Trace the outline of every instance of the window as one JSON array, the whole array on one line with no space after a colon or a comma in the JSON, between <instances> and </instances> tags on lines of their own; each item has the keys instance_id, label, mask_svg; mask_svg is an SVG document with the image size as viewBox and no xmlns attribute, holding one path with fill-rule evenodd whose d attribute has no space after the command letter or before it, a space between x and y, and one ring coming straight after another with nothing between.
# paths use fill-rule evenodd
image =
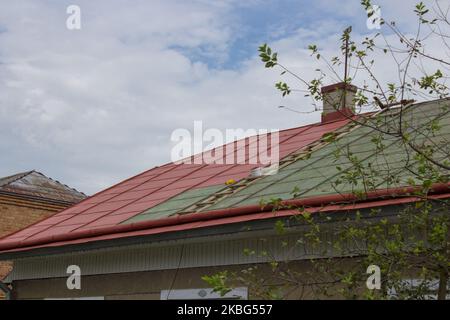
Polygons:
<instances>
[{"instance_id":1,"label":"window","mask_svg":"<svg viewBox=\"0 0 450 320\"><path fill-rule=\"evenodd\" d=\"M220 293L214 292L212 288L189 289L173 290L165 290L161 291L161 300L187 300L210 299L224 299L237 300L241 299L244 300L248 299L248 290L244 286L239 288L235 288L229 292L224 296L220 296Z\"/></svg>"},{"instance_id":2,"label":"window","mask_svg":"<svg viewBox=\"0 0 450 320\"><path fill-rule=\"evenodd\" d=\"M399 293L396 288L388 288L388 297L391 299L398 299L400 294L405 297L413 299L422 298L429 300L437 300L437 294L436 294L439 284L438 280L431 281L425 282L420 279L404 279L399 284ZM448 291L450 286L447 286L447 294L446 299L450 299L450 295Z\"/></svg>"}]
</instances>

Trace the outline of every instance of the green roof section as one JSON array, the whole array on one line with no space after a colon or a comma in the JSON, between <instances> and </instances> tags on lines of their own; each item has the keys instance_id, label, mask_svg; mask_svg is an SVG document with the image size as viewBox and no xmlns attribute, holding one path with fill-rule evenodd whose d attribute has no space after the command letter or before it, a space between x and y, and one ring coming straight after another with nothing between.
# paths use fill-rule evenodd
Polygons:
<instances>
[{"instance_id":1,"label":"green roof section","mask_svg":"<svg viewBox=\"0 0 450 320\"><path fill-rule=\"evenodd\" d=\"M295 188L295 198L305 198L313 196L360 191L364 191L362 183L365 173L373 185L373 189L404 187L413 176L405 167L406 162L409 170L417 169L417 160L404 150L404 143L397 137L382 133L367 126L373 124L384 130L388 130L399 123L399 108L375 116L364 126L359 126L342 137L311 153L308 158L296 161L288 166L281 168L277 174L260 178L241 190L207 208L207 210L212 210L256 204L273 199L290 199L294 197L293 192ZM441 143L450 136L450 100L439 100L413 105L402 112L402 121L404 128L416 145L424 143ZM450 150L440 150L434 156L441 160L446 160ZM439 129L434 133L427 133L423 132L432 121ZM384 147L377 150L375 139L379 138ZM356 163L360 163L364 171L357 172Z\"/></svg>"},{"instance_id":2,"label":"green roof section","mask_svg":"<svg viewBox=\"0 0 450 320\"><path fill-rule=\"evenodd\" d=\"M129 219L122 224L124 224L157 219L171 216L172 215L187 208L201 200L204 199L225 188L225 185L218 185L214 186L188 190L158 205L147 210L140 214Z\"/></svg>"},{"instance_id":3,"label":"green roof section","mask_svg":"<svg viewBox=\"0 0 450 320\"><path fill-rule=\"evenodd\" d=\"M323 143L305 156L280 168L278 173L249 180L244 188L240 188L224 197L219 197L211 204L204 207L200 206L194 211L201 212L256 204L273 199L305 198L315 196L360 191L364 191L363 180L370 180L372 189L393 188L408 185L413 175L408 169L413 171L418 169L417 159L405 150L405 146L399 137L380 132L374 128L388 131L396 128L400 122L399 108L394 108L368 118L365 125L350 124L343 130L347 133L336 139ZM440 100L416 104L406 108L401 115L404 130L416 145L426 143L441 144L450 138L450 99ZM192 207L228 189L224 184L215 186L188 190L142 213L127 220L124 224L163 218L177 214L190 213ZM450 152L450 144L446 144L446 149L437 151L434 156L444 161ZM431 123L438 129L434 132L425 132Z\"/></svg>"}]
</instances>

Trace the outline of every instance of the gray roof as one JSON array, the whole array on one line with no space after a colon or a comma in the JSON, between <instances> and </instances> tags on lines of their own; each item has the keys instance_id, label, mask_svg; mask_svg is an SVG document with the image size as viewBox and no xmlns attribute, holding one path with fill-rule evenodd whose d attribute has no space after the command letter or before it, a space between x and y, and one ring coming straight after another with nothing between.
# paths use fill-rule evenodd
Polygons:
<instances>
[{"instance_id":1,"label":"gray roof","mask_svg":"<svg viewBox=\"0 0 450 320\"><path fill-rule=\"evenodd\" d=\"M76 203L86 198L85 194L69 187L68 186L50 178L39 172L34 170L30 171L24 172L1 178L0 179L0 192L19 195L23 196L27 196L44 200L48 200L71 203Z\"/></svg>"}]
</instances>

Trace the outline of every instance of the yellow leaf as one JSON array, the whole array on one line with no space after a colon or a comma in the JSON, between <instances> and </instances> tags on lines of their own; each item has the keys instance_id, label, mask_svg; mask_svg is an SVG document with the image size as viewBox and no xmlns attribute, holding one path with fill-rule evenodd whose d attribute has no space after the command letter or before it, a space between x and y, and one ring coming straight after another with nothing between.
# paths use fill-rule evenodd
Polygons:
<instances>
[{"instance_id":1,"label":"yellow leaf","mask_svg":"<svg viewBox=\"0 0 450 320\"><path fill-rule=\"evenodd\" d=\"M230 179L226 181L225 184L227 185L231 185L236 183L237 182L233 179Z\"/></svg>"}]
</instances>

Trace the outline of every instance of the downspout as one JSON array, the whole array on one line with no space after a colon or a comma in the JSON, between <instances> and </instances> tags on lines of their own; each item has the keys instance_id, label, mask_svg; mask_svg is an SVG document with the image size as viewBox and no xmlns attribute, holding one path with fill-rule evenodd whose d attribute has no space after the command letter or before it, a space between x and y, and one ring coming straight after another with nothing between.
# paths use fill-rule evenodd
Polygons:
<instances>
[{"instance_id":1,"label":"downspout","mask_svg":"<svg viewBox=\"0 0 450 320\"><path fill-rule=\"evenodd\" d=\"M12 295L12 291L10 287L6 284L0 280L0 290L4 292L6 297L6 300L11 300Z\"/></svg>"}]
</instances>

